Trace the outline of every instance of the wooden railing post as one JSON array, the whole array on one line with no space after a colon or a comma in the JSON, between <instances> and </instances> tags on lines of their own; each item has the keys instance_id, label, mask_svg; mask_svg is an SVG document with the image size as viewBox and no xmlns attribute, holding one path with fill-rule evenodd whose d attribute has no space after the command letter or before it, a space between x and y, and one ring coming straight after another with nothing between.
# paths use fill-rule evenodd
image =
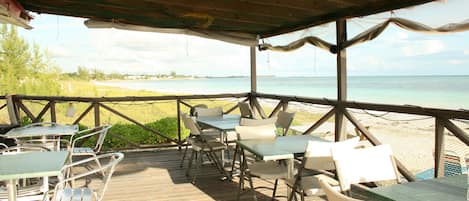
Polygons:
<instances>
[{"instance_id":1,"label":"wooden railing post","mask_svg":"<svg viewBox=\"0 0 469 201\"><path fill-rule=\"evenodd\" d=\"M345 102L347 99L347 73L346 50L343 46L343 44L347 39L346 19L340 19L336 21L336 41L338 50L336 55L337 65L337 96L338 104L335 111L335 141L341 141L346 138L345 127L346 126L345 122L345 118L343 112L345 108L342 102Z\"/></svg>"},{"instance_id":2,"label":"wooden railing post","mask_svg":"<svg viewBox=\"0 0 469 201\"><path fill-rule=\"evenodd\" d=\"M181 100L179 99L177 99L177 124L178 140L178 149L181 150L181 144L182 146L181 137L181 125L180 120L181 122L180 115L181 115L180 112L180 104Z\"/></svg>"},{"instance_id":3,"label":"wooden railing post","mask_svg":"<svg viewBox=\"0 0 469 201\"><path fill-rule=\"evenodd\" d=\"M435 178L444 176L444 161L442 160L444 156L445 150L445 144L444 127L443 123L439 117L436 117L435 120L435 154L434 163L435 167L434 176Z\"/></svg>"},{"instance_id":4,"label":"wooden railing post","mask_svg":"<svg viewBox=\"0 0 469 201\"><path fill-rule=\"evenodd\" d=\"M96 128L98 126L100 126L100 106L98 102L94 102L93 105L94 103L94 116L95 124Z\"/></svg>"},{"instance_id":5,"label":"wooden railing post","mask_svg":"<svg viewBox=\"0 0 469 201\"><path fill-rule=\"evenodd\" d=\"M56 115L56 102L53 100L51 100L50 103L50 110L51 122L57 122Z\"/></svg>"}]
</instances>

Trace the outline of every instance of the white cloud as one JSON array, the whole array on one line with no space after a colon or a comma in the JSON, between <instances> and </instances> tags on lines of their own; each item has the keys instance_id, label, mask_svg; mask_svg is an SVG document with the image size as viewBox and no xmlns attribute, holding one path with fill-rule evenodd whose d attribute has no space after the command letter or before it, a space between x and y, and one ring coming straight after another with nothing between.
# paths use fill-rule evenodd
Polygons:
<instances>
[{"instance_id":1,"label":"white cloud","mask_svg":"<svg viewBox=\"0 0 469 201\"><path fill-rule=\"evenodd\" d=\"M53 59L54 58L63 58L70 57L72 55L71 51L67 48L61 45L52 45L48 47L47 51Z\"/></svg>"},{"instance_id":2,"label":"white cloud","mask_svg":"<svg viewBox=\"0 0 469 201\"><path fill-rule=\"evenodd\" d=\"M443 51L444 49L444 44L442 41L438 40L424 40L422 41L410 41L403 45L401 49L405 56L412 56L429 55L438 53Z\"/></svg>"},{"instance_id":3,"label":"white cloud","mask_svg":"<svg viewBox=\"0 0 469 201\"><path fill-rule=\"evenodd\" d=\"M464 53L463 51L464 55L469 55L469 48L468 50L464 50Z\"/></svg>"},{"instance_id":4,"label":"white cloud","mask_svg":"<svg viewBox=\"0 0 469 201\"><path fill-rule=\"evenodd\" d=\"M449 60L448 63L451 64L456 65L466 63L462 60L452 59L454 60Z\"/></svg>"},{"instance_id":5,"label":"white cloud","mask_svg":"<svg viewBox=\"0 0 469 201\"><path fill-rule=\"evenodd\" d=\"M105 29L100 30L94 30L90 32L90 38L94 54L89 58L94 64L100 68L105 68L106 73L114 69L120 69L129 73L167 73L171 71L175 71L179 74L212 75L233 75L246 74L249 69L249 48L213 40L190 36L182 35L166 34Z\"/></svg>"}]
</instances>

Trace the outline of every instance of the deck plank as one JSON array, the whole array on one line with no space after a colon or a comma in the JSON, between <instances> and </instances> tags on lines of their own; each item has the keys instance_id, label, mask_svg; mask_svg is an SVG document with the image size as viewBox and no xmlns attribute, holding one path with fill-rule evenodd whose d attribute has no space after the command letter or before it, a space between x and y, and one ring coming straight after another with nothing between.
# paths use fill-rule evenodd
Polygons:
<instances>
[{"instance_id":1,"label":"deck plank","mask_svg":"<svg viewBox=\"0 0 469 201\"><path fill-rule=\"evenodd\" d=\"M195 184L190 183L190 179L186 178L185 171L187 164L182 168L178 167L182 153L175 149L153 151L125 153L125 158L117 167L104 197L104 201L151 201L155 200L168 201L191 200L209 201L213 200L228 201L235 200L238 187L239 177L234 177L232 181L219 181L221 176L214 167L207 165L202 167L201 175L198 176ZM265 189L256 189L258 200L270 200L271 190ZM273 181L266 181L258 179L254 179L254 186L273 186ZM286 186L283 182L279 182L279 188L276 195L286 195ZM241 200L252 200L249 193L244 193ZM306 200L325 200L320 197L310 197ZM277 200L287 200L283 196Z\"/></svg>"}]
</instances>

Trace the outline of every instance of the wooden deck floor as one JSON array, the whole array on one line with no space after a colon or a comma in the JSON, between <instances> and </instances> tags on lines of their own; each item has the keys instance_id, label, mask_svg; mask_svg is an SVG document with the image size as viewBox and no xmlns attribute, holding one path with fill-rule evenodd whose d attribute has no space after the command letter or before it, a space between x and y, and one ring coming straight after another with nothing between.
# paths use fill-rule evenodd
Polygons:
<instances>
[{"instance_id":1,"label":"wooden deck floor","mask_svg":"<svg viewBox=\"0 0 469 201\"><path fill-rule=\"evenodd\" d=\"M163 150L147 152L141 152L125 153L125 158L117 167L104 198L105 201L126 201L181 200L235 200L238 187L239 178L235 177L230 181L224 181L218 180L221 176L215 169L209 165L203 167L202 175L198 177L195 184L190 183L190 181L185 175L186 163L184 168L179 167L181 153L174 148L169 150ZM256 189L258 200L270 200L271 190L265 189ZM272 182L255 179L254 186L273 186ZM286 185L280 180L277 195L286 195ZM244 200L253 200L249 193L245 193L241 198ZM311 197L307 200L325 200L319 197ZM283 196L276 200L287 200Z\"/></svg>"}]
</instances>

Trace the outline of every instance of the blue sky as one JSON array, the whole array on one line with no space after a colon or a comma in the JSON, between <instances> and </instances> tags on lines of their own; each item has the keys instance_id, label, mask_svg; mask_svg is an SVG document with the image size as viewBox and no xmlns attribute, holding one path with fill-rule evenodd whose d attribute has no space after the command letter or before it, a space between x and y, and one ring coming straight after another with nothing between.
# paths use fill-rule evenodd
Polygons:
<instances>
[{"instance_id":1,"label":"blue sky","mask_svg":"<svg viewBox=\"0 0 469 201\"><path fill-rule=\"evenodd\" d=\"M91 69L96 68L108 73L113 72L139 74L167 73L174 71L179 74L210 76L249 75L249 48L218 41L190 36L127 31L112 29L87 29L82 22L86 19L48 15L36 15L31 24L34 30L21 30L20 34L29 41L36 43L49 52L54 62L65 72L74 72L79 65ZM348 75L469 75L469 32L455 33L440 35L428 35L406 31L392 25L381 35L373 41L349 48L347 53ZM308 45L299 50L287 53L265 51L259 52L257 60L258 74L282 76L335 76L335 55ZM395 11L394 16L406 18L432 26L439 26L452 22L461 22L469 19L469 0L451 0L436 2L421 6ZM335 39L334 23L264 40L275 45L283 45L305 36L314 35L334 43ZM382 14L348 20L348 37L350 38L372 26L383 21L392 15L388 12Z\"/></svg>"}]
</instances>

